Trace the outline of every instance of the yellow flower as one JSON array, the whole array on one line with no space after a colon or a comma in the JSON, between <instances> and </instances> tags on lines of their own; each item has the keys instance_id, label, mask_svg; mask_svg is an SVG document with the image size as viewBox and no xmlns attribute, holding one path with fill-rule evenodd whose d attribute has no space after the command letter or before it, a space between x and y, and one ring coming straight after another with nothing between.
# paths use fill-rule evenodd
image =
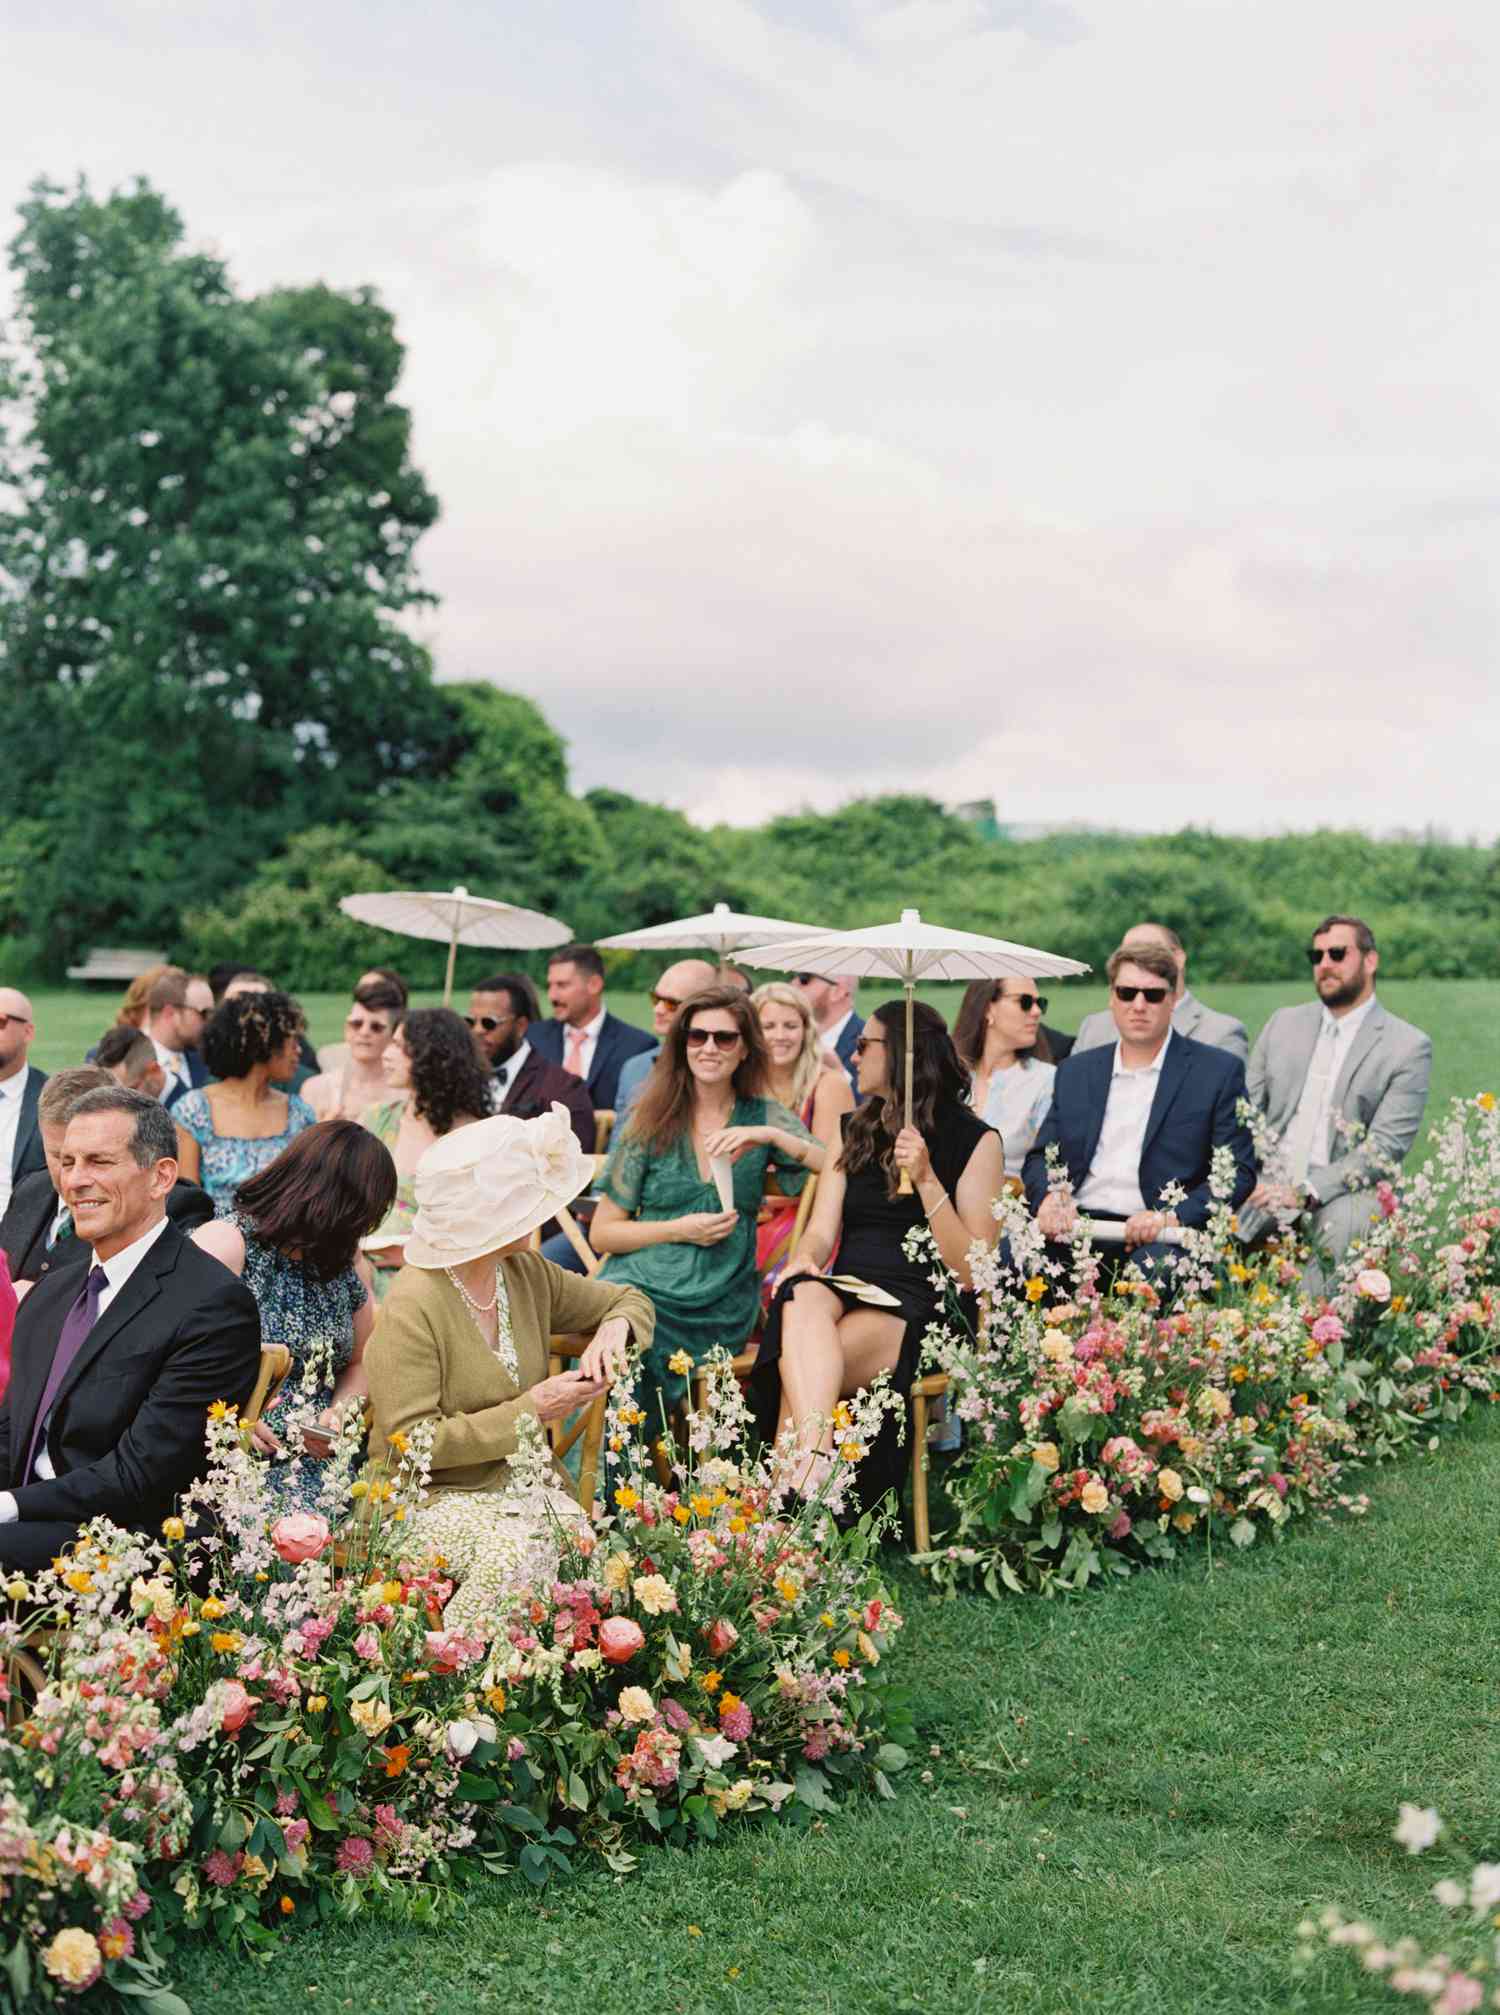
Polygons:
<instances>
[{"instance_id":1,"label":"yellow flower","mask_svg":"<svg viewBox=\"0 0 1500 2015\"><path fill-rule=\"evenodd\" d=\"M404 1522L407 1515L407 1508L403 1505L395 1505L392 1510L391 1516L394 1522Z\"/></svg>"},{"instance_id":2,"label":"yellow flower","mask_svg":"<svg viewBox=\"0 0 1500 2015\"><path fill-rule=\"evenodd\" d=\"M195 1636L200 1633L201 1626L196 1620L190 1620L183 1623L181 1631L182 1636L187 1637Z\"/></svg>"},{"instance_id":3,"label":"yellow flower","mask_svg":"<svg viewBox=\"0 0 1500 2015\"><path fill-rule=\"evenodd\" d=\"M390 1708L378 1699L353 1700L348 1710L357 1725L372 1742L391 1725L393 1718Z\"/></svg>"},{"instance_id":4,"label":"yellow flower","mask_svg":"<svg viewBox=\"0 0 1500 2015\"><path fill-rule=\"evenodd\" d=\"M67 1586L75 1592L81 1595L89 1593L93 1587L93 1576L89 1571L80 1569L67 1573L64 1578Z\"/></svg>"},{"instance_id":5,"label":"yellow flower","mask_svg":"<svg viewBox=\"0 0 1500 2015\"><path fill-rule=\"evenodd\" d=\"M785 1602L789 1604L796 1601L801 1591L798 1583L789 1576L782 1576L775 1584L777 1591Z\"/></svg>"},{"instance_id":6,"label":"yellow flower","mask_svg":"<svg viewBox=\"0 0 1500 2015\"><path fill-rule=\"evenodd\" d=\"M240 1633L233 1631L213 1633L210 1640L212 1650L217 1653L224 1654L234 1653L241 1649L244 1641Z\"/></svg>"},{"instance_id":7,"label":"yellow flower","mask_svg":"<svg viewBox=\"0 0 1500 2015\"><path fill-rule=\"evenodd\" d=\"M1494 1111L1496 1104L1496 1095L1491 1092L1484 1092L1476 1096L1476 1105L1485 1112Z\"/></svg>"},{"instance_id":8,"label":"yellow flower","mask_svg":"<svg viewBox=\"0 0 1500 2015\"><path fill-rule=\"evenodd\" d=\"M227 1403L221 1399L212 1403L208 1410L208 1417L214 1421L221 1421L228 1417L231 1410Z\"/></svg>"},{"instance_id":9,"label":"yellow flower","mask_svg":"<svg viewBox=\"0 0 1500 2015\"><path fill-rule=\"evenodd\" d=\"M369 1487L368 1482L363 1479L359 1479L350 1486L350 1496L357 1499L362 1498L368 1493Z\"/></svg>"},{"instance_id":10,"label":"yellow flower","mask_svg":"<svg viewBox=\"0 0 1500 2015\"><path fill-rule=\"evenodd\" d=\"M705 1518L710 1515L714 1507L712 1498L702 1493L695 1493L691 1499L691 1508L693 1513L700 1518Z\"/></svg>"},{"instance_id":11,"label":"yellow flower","mask_svg":"<svg viewBox=\"0 0 1500 2015\"><path fill-rule=\"evenodd\" d=\"M1251 1270L1241 1262L1236 1262L1228 1268L1229 1278L1237 1283L1243 1284L1251 1279Z\"/></svg>"},{"instance_id":12,"label":"yellow flower","mask_svg":"<svg viewBox=\"0 0 1500 2015\"><path fill-rule=\"evenodd\" d=\"M1196 1521L1196 1513L1184 1510L1174 1514L1172 1522L1176 1529L1185 1534L1190 1533L1194 1528Z\"/></svg>"},{"instance_id":13,"label":"yellow flower","mask_svg":"<svg viewBox=\"0 0 1500 2015\"><path fill-rule=\"evenodd\" d=\"M382 1599L386 1603L392 1605L400 1604L404 1597L404 1591L403 1584L398 1580L385 1580L381 1586Z\"/></svg>"},{"instance_id":14,"label":"yellow flower","mask_svg":"<svg viewBox=\"0 0 1500 2015\"><path fill-rule=\"evenodd\" d=\"M307 1713L316 1715L323 1713L328 1707L328 1697L321 1694L313 1694L306 1697L305 1706Z\"/></svg>"},{"instance_id":15,"label":"yellow flower","mask_svg":"<svg viewBox=\"0 0 1500 2015\"><path fill-rule=\"evenodd\" d=\"M633 1563L628 1554L614 1553L609 1556L604 1565L602 1578L607 1588L613 1591L623 1590L630 1582Z\"/></svg>"},{"instance_id":16,"label":"yellow flower","mask_svg":"<svg viewBox=\"0 0 1500 2015\"><path fill-rule=\"evenodd\" d=\"M1273 1298L1272 1291L1269 1285L1265 1282L1260 1282L1253 1291L1252 1299L1256 1305L1269 1305Z\"/></svg>"},{"instance_id":17,"label":"yellow flower","mask_svg":"<svg viewBox=\"0 0 1500 2015\"><path fill-rule=\"evenodd\" d=\"M1179 1474L1171 1468L1163 1468L1159 1473L1157 1481L1160 1495L1172 1502L1179 1500L1184 1493L1184 1484Z\"/></svg>"},{"instance_id":18,"label":"yellow flower","mask_svg":"<svg viewBox=\"0 0 1500 2015\"><path fill-rule=\"evenodd\" d=\"M636 1578L631 1586L635 1601L647 1615L656 1616L668 1613L676 1609L677 1605L675 1594L667 1580L658 1573Z\"/></svg>"},{"instance_id":19,"label":"yellow flower","mask_svg":"<svg viewBox=\"0 0 1500 2015\"><path fill-rule=\"evenodd\" d=\"M728 1527L730 1532L737 1535L743 1535L748 1529L747 1520L742 1516L734 1516L728 1522Z\"/></svg>"},{"instance_id":20,"label":"yellow flower","mask_svg":"<svg viewBox=\"0 0 1500 2015\"><path fill-rule=\"evenodd\" d=\"M164 1536L170 1541L177 1542L185 1538L186 1527L184 1521L179 1517L171 1516L163 1521L161 1529Z\"/></svg>"},{"instance_id":21,"label":"yellow flower","mask_svg":"<svg viewBox=\"0 0 1500 2015\"><path fill-rule=\"evenodd\" d=\"M6 1597L15 1603L27 1599L30 1590L26 1581L18 1577L7 1584L5 1590Z\"/></svg>"},{"instance_id":22,"label":"yellow flower","mask_svg":"<svg viewBox=\"0 0 1500 2015\"><path fill-rule=\"evenodd\" d=\"M1045 1441L1037 1445L1032 1452L1032 1461L1045 1471L1056 1471L1060 1461L1060 1453L1056 1444L1050 1441Z\"/></svg>"},{"instance_id":23,"label":"yellow flower","mask_svg":"<svg viewBox=\"0 0 1500 2015\"><path fill-rule=\"evenodd\" d=\"M639 1494L631 1485L621 1485L614 1491L614 1498L617 1505L621 1510L628 1511L634 1509L640 1502Z\"/></svg>"},{"instance_id":24,"label":"yellow flower","mask_svg":"<svg viewBox=\"0 0 1500 2015\"><path fill-rule=\"evenodd\" d=\"M722 1674L715 1669L711 1669L702 1675L699 1683L703 1691L711 1696L722 1686Z\"/></svg>"},{"instance_id":25,"label":"yellow flower","mask_svg":"<svg viewBox=\"0 0 1500 2015\"><path fill-rule=\"evenodd\" d=\"M408 1452L410 1447L410 1441L404 1432L398 1430L393 1432L387 1437L388 1445L399 1454L404 1454Z\"/></svg>"},{"instance_id":26,"label":"yellow flower","mask_svg":"<svg viewBox=\"0 0 1500 2015\"><path fill-rule=\"evenodd\" d=\"M1237 1364L1231 1368L1229 1375L1231 1382L1238 1384L1242 1383L1248 1378L1248 1368L1242 1364Z\"/></svg>"},{"instance_id":27,"label":"yellow flower","mask_svg":"<svg viewBox=\"0 0 1500 2015\"><path fill-rule=\"evenodd\" d=\"M655 1705L651 1695L644 1687L632 1686L623 1689L617 1703L621 1718L628 1724L639 1724L651 1721L655 1715Z\"/></svg>"},{"instance_id":28,"label":"yellow flower","mask_svg":"<svg viewBox=\"0 0 1500 2015\"><path fill-rule=\"evenodd\" d=\"M864 1458L866 1451L864 1445L852 1438L841 1443L839 1452L842 1459L849 1462L854 1463Z\"/></svg>"},{"instance_id":29,"label":"yellow flower","mask_svg":"<svg viewBox=\"0 0 1500 2015\"><path fill-rule=\"evenodd\" d=\"M102 1957L99 1946L92 1933L80 1927L67 1927L56 1934L43 1955L44 1970L67 1987L79 1988L92 1979L101 1967Z\"/></svg>"},{"instance_id":30,"label":"yellow flower","mask_svg":"<svg viewBox=\"0 0 1500 2015\"><path fill-rule=\"evenodd\" d=\"M495 1685L488 1690L485 1695L486 1704L494 1713L504 1713L507 1702L507 1696L503 1687L499 1685Z\"/></svg>"},{"instance_id":31,"label":"yellow flower","mask_svg":"<svg viewBox=\"0 0 1500 2015\"><path fill-rule=\"evenodd\" d=\"M851 1655L847 1649L839 1648L832 1654L834 1664L842 1669L847 1668L851 1663Z\"/></svg>"},{"instance_id":32,"label":"yellow flower","mask_svg":"<svg viewBox=\"0 0 1500 2015\"><path fill-rule=\"evenodd\" d=\"M1408 1304L1408 1297L1404 1295L1394 1295L1389 1304L1390 1313L1397 1314L1403 1313Z\"/></svg>"},{"instance_id":33,"label":"yellow flower","mask_svg":"<svg viewBox=\"0 0 1500 2015\"><path fill-rule=\"evenodd\" d=\"M718 1703L718 1711L721 1718L734 1712L742 1703L740 1697L731 1692L725 1692Z\"/></svg>"},{"instance_id":34,"label":"yellow flower","mask_svg":"<svg viewBox=\"0 0 1500 2015\"><path fill-rule=\"evenodd\" d=\"M667 1369L680 1376L690 1375L694 1368L694 1361L686 1349L679 1348L667 1361Z\"/></svg>"},{"instance_id":35,"label":"yellow flower","mask_svg":"<svg viewBox=\"0 0 1500 2015\"><path fill-rule=\"evenodd\" d=\"M215 1621L223 1617L226 1613L226 1605L221 1599L210 1597L204 1600L201 1606L201 1617L207 1621Z\"/></svg>"},{"instance_id":36,"label":"yellow flower","mask_svg":"<svg viewBox=\"0 0 1500 2015\"><path fill-rule=\"evenodd\" d=\"M680 1503L673 1507L672 1515L675 1522L682 1526L686 1526L691 1520L692 1514L688 1507Z\"/></svg>"},{"instance_id":37,"label":"yellow flower","mask_svg":"<svg viewBox=\"0 0 1500 2015\"><path fill-rule=\"evenodd\" d=\"M1040 1276L1032 1276L1025 1282L1025 1294L1028 1301L1034 1304L1043 1298L1047 1290L1047 1284L1044 1278Z\"/></svg>"},{"instance_id":38,"label":"yellow flower","mask_svg":"<svg viewBox=\"0 0 1500 2015\"><path fill-rule=\"evenodd\" d=\"M836 1618L830 1611L821 1612L818 1620L825 1629L833 1629L836 1624Z\"/></svg>"},{"instance_id":39,"label":"yellow flower","mask_svg":"<svg viewBox=\"0 0 1500 2015\"><path fill-rule=\"evenodd\" d=\"M1082 1490L1080 1500L1083 1509L1090 1514L1098 1514L1107 1509L1109 1502L1109 1493L1107 1487L1099 1479L1091 1479Z\"/></svg>"}]
</instances>

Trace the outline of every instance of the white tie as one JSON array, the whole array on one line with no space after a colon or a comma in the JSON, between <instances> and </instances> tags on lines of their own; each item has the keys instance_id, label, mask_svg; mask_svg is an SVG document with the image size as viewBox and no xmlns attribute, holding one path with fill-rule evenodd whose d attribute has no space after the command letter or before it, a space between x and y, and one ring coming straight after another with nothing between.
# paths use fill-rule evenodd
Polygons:
<instances>
[{"instance_id":1,"label":"white tie","mask_svg":"<svg viewBox=\"0 0 1500 2015\"><path fill-rule=\"evenodd\" d=\"M1304 1182L1315 1159L1319 1164L1327 1158L1328 1117L1337 1062L1337 1026L1325 1017L1321 1026L1297 1108L1286 1138L1285 1152L1289 1175L1294 1182Z\"/></svg>"}]
</instances>

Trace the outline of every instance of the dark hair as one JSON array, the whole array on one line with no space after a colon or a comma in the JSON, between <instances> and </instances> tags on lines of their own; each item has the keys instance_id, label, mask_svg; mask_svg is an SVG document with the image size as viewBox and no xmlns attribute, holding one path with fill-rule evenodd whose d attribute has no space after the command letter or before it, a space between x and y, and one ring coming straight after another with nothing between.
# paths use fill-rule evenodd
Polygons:
<instances>
[{"instance_id":1,"label":"dark hair","mask_svg":"<svg viewBox=\"0 0 1500 2015\"><path fill-rule=\"evenodd\" d=\"M95 1061L102 1068L109 1070L121 1065L128 1065L132 1057L143 1049L154 1060L156 1054L154 1044L146 1034L125 1024L116 1024L105 1032L95 1049Z\"/></svg>"},{"instance_id":2,"label":"dark hair","mask_svg":"<svg viewBox=\"0 0 1500 2015\"><path fill-rule=\"evenodd\" d=\"M1333 914L1326 917L1315 928L1312 934L1313 939L1325 933L1332 927L1339 925L1347 926L1354 932L1356 946L1362 956L1378 949L1372 929L1362 918L1346 914Z\"/></svg>"},{"instance_id":3,"label":"dark hair","mask_svg":"<svg viewBox=\"0 0 1500 2015\"><path fill-rule=\"evenodd\" d=\"M210 968L206 977L216 1001L221 999L225 989L233 979L244 973L252 972L254 969L243 963L235 961L227 961L216 964Z\"/></svg>"},{"instance_id":4,"label":"dark hair","mask_svg":"<svg viewBox=\"0 0 1500 2015\"><path fill-rule=\"evenodd\" d=\"M302 1131L273 1161L238 1187L235 1211L248 1220L260 1242L295 1257L318 1278L327 1281L353 1263L359 1240L376 1229L389 1212L397 1195L398 1177L393 1159L385 1144L358 1122L339 1118L320 1121Z\"/></svg>"},{"instance_id":5,"label":"dark hair","mask_svg":"<svg viewBox=\"0 0 1500 2015\"><path fill-rule=\"evenodd\" d=\"M178 1152L176 1129L169 1113L157 1100L123 1086L113 1084L87 1092L72 1109L68 1121L98 1112L123 1112L134 1120L133 1130L127 1146L137 1166L146 1170L162 1159L176 1159Z\"/></svg>"},{"instance_id":6,"label":"dark hair","mask_svg":"<svg viewBox=\"0 0 1500 2015\"><path fill-rule=\"evenodd\" d=\"M396 969L370 967L364 969L379 975L380 979L396 990L400 997L400 1005L404 1007L409 997L409 987L403 976Z\"/></svg>"},{"instance_id":7,"label":"dark hair","mask_svg":"<svg viewBox=\"0 0 1500 2015\"><path fill-rule=\"evenodd\" d=\"M388 1011L398 1020L406 1005L405 991L383 977L355 988L353 1001L366 1009Z\"/></svg>"},{"instance_id":8,"label":"dark hair","mask_svg":"<svg viewBox=\"0 0 1500 2015\"><path fill-rule=\"evenodd\" d=\"M599 953L591 944L573 944L551 952L548 957L548 968L563 963L572 963L579 971L602 979L605 975L604 961Z\"/></svg>"},{"instance_id":9,"label":"dark hair","mask_svg":"<svg viewBox=\"0 0 1500 2015\"><path fill-rule=\"evenodd\" d=\"M412 1086L411 1105L416 1116L426 1120L438 1136L447 1134L461 1118L483 1118L491 1113L492 1079L487 1061L481 1059L473 1034L459 1015L451 1009L439 1007L409 1010L401 1023L404 1044L410 1060Z\"/></svg>"},{"instance_id":10,"label":"dark hair","mask_svg":"<svg viewBox=\"0 0 1500 2015\"><path fill-rule=\"evenodd\" d=\"M1148 941L1141 941L1136 944L1124 943L1114 950L1106 963L1106 976L1112 986L1119 971L1127 964L1133 964L1165 982L1169 990L1175 992L1178 981L1178 972L1175 960L1165 947Z\"/></svg>"},{"instance_id":11,"label":"dark hair","mask_svg":"<svg viewBox=\"0 0 1500 2015\"><path fill-rule=\"evenodd\" d=\"M524 975L510 973L496 975L476 983L470 990L474 993L503 993L508 997L512 1013L522 1015L531 1022L540 1019L540 1006L534 986Z\"/></svg>"},{"instance_id":12,"label":"dark hair","mask_svg":"<svg viewBox=\"0 0 1500 2015\"><path fill-rule=\"evenodd\" d=\"M88 1065L54 1072L42 1086L37 1102L37 1119L42 1126L65 1125L82 1098L94 1090L114 1088L117 1083L105 1067ZM124 1033L149 1044L149 1039L127 1029Z\"/></svg>"},{"instance_id":13,"label":"dark hair","mask_svg":"<svg viewBox=\"0 0 1500 2015\"><path fill-rule=\"evenodd\" d=\"M629 1113L624 1130L627 1136L658 1152L670 1146L689 1130L694 1104L694 1079L687 1063L687 1037L696 1012L723 1010L733 1017L746 1052L730 1080L736 1099L762 1094L766 1080L768 1057L757 1013L747 993L739 987L722 985L701 990L684 999L662 1044L661 1051Z\"/></svg>"},{"instance_id":14,"label":"dark hair","mask_svg":"<svg viewBox=\"0 0 1500 2015\"><path fill-rule=\"evenodd\" d=\"M222 1002L205 1026L200 1052L210 1072L218 1079L242 1079L257 1065L270 1062L290 1038L301 1035L306 1025L302 1008L293 997L275 990L240 994Z\"/></svg>"},{"instance_id":15,"label":"dark hair","mask_svg":"<svg viewBox=\"0 0 1500 2015\"><path fill-rule=\"evenodd\" d=\"M971 1071L979 1068L982 1061L988 1008L1003 995L1004 979L973 981L966 988L952 1032L953 1045L960 1059ZM1052 1062L1050 1046L1044 1030L1039 1024L1034 1044L1017 1054L1045 1062Z\"/></svg>"},{"instance_id":16,"label":"dark hair","mask_svg":"<svg viewBox=\"0 0 1500 2015\"><path fill-rule=\"evenodd\" d=\"M904 1124L905 1096L905 1002L893 999L875 1008L870 1019L879 1023L887 1048L888 1084L883 1093L867 1098L846 1121L841 1161L844 1171L851 1174L875 1161L885 1171L889 1194L896 1195L899 1175L894 1163L894 1140ZM957 1052L943 1017L926 1003L913 1004L913 1123L929 1143L933 1140L940 1112L953 1105L968 1110L969 1075Z\"/></svg>"}]
</instances>

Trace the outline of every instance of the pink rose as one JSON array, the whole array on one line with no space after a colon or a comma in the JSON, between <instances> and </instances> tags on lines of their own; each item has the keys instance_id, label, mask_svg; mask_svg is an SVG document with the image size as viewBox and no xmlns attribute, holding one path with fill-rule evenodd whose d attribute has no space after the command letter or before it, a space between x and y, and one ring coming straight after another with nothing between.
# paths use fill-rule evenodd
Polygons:
<instances>
[{"instance_id":1,"label":"pink rose","mask_svg":"<svg viewBox=\"0 0 1500 2015\"><path fill-rule=\"evenodd\" d=\"M1318 1316L1312 1324L1310 1334L1313 1342L1324 1346L1341 1341L1344 1335L1344 1326L1336 1315L1329 1311Z\"/></svg>"},{"instance_id":2,"label":"pink rose","mask_svg":"<svg viewBox=\"0 0 1500 2015\"><path fill-rule=\"evenodd\" d=\"M294 1566L319 1557L329 1544L331 1535L327 1520L315 1514L299 1512L283 1515L271 1528L271 1541L278 1555L286 1564Z\"/></svg>"},{"instance_id":3,"label":"pink rose","mask_svg":"<svg viewBox=\"0 0 1500 2015\"><path fill-rule=\"evenodd\" d=\"M739 1636L737 1628L725 1618L719 1617L709 1628L706 1634L708 1649L715 1658L720 1657L737 1643Z\"/></svg>"},{"instance_id":4,"label":"pink rose","mask_svg":"<svg viewBox=\"0 0 1500 2015\"><path fill-rule=\"evenodd\" d=\"M221 1728L224 1733L237 1734L252 1717L259 1700L246 1689L237 1679L225 1683L221 1700Z\"/></svg>"},{"instance_id":5,"label":"pink rose","mask_svg":"<svg viewBox=\"0 0 1500 2015\"><path fill-rule=\"evenodd\" d=\"M1132 1520L1128 1514L1121 1511L1108 1528L1107 1535L1111 1540L1119 1541L1128 1537L1132 1529Z\"/></svg>"},{"instance_id":6,"label":"pink rose","mask_svg":"<svg viewBox=\"0 0 1500 2015\"><path fill-rule=\"evenodd\" d=\"M604 1621L599 1630L598 1647L605 1660L614 1664L624 1664L644 1648L645 1638L639 1624L630 1618L613 1617Z\"/></svg>"},{"instance_id":7,"label":"pink rose","mask_svg":"<svg viewBox=\"0 0 1500 2015\"><path fill-rule=\"evenodd\" d=\"M1355 1291L1362 1297L1379 1302L1389 1301L1391 1294L1391 1284L1387 1275L1379 1269L1367 1268L1356 1274Z\"/></svg>"}]
</instances>

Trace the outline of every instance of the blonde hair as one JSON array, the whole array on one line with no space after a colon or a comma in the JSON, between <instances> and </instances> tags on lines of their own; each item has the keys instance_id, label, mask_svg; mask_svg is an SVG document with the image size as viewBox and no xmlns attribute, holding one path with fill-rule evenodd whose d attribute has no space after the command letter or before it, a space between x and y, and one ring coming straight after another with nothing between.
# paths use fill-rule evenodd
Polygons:
<instances>
[{"instance_id":1,"label":"blonde hair","mask_svg":"<svg viewBox=\"0 0 1500 2015\"><path fill-rule=\"evenodd\" d=\"M797 1012L803 1024L803 1046L793 1065L793 1086L789 1109L799 1117L802 1107L815 1085L824 1067L822 1047L810 1007L798 990L787 982L768 982L755 989L750 996L750 1001L758 1016L764 1005L774 1004L791 1008Z\"/></svg>"}]
</instances>

